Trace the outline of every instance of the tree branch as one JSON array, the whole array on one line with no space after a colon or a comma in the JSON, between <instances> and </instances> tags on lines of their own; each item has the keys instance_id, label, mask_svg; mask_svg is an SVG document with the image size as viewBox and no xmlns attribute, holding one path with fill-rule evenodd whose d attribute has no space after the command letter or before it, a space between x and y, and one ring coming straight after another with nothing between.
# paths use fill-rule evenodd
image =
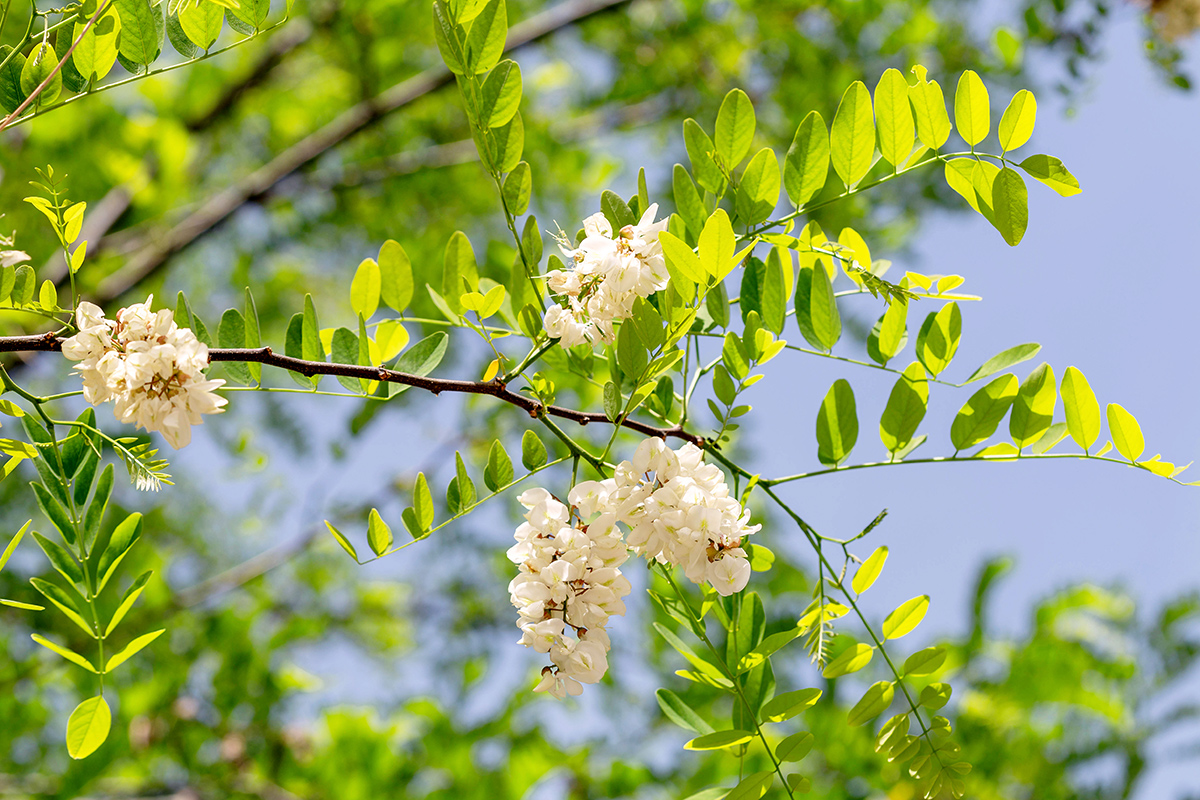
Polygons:
<instances>
[{"instance_id":1,"label":"tree branch","mask_svg":"<svg viewBox=\"0 0 1200 800\"><path fill-rule=\"evenodd\" d=\"M505 383L498 380L479 382L434 378L401 372L380 367L310 361L276 353L269 347L254 348L209 348L209 362L255 362L280 368L307 376L326 375L348 377L416 387L436 395L446 392L487 395L520 408L535 419L547 415L571 420L581 425L593 423L614 424L604 413L585 412L557 405L544 405L535 399L509 390ZM0 352L61 351L62 340L52 333L37 335L0 337ZM620 426L646 435L662 438L675 437L704 447L704 438L688 432L680 424L670 428L661 428L626 418Z\"/></svg>"},{"instance_id":2,"label":"tree branch","mask_svg":"<svg viewBox=\"0 0 1200 800\"><path fill-rule=\"evenodd\" d=\"M443 66L436 66L393 86L375 97L352 106L331 122L281 153L270 162L235 184L215 194L170 230L153 238L152 244L98 286L93 299L101 305L115 299L161 268L166 262L230 216L243 205L264 195L285 178L390 113L451 82L452 74ZM629 0L567 0L511 28L505 50L509 52L587 17L624 3Z\"/></svg>"}]
</instances>

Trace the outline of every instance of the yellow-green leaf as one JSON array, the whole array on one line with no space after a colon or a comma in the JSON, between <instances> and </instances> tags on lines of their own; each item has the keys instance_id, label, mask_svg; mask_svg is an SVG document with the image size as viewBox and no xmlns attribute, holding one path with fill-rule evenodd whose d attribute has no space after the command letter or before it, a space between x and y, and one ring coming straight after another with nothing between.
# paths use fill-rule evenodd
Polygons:
<instances>
[{"instance_id":1,"label":"yellow-green leaf","mask_svg":"<svg viewBox=\"0 0 1200 800\"><path fill-rule=\"evenodd\" d=\"M754 738L754 733L740 730L725 730L703 735L695 738L685 744L684 749L698 751L724 749L740 745L750 741Z\"/></svg>"},{"instance_id":2,"label":"yellow-green leaf","mask_svg":"<svg viewBox=\"0 0 1200 800\"><path fill-rule=\"evenodd\" d=\"M902 637L914 630L923 619L927 612L929 604L929 595L922 595L911 599L902 604L889 614L883 623L882 630L885 639L894 639Z\"/></svg>"},{"instance_id":3,"label":"yellow-green leaf","mask_svg":"<svg viewBox=\"0 0 1200 800\"><path fill-rule=\"evenodd\" d=\"M116 668L135 655L164 633L166 629L162 629L142 635L135 639L121 651L110 658L105 667L105 673L111 672Z\"/></svg>"},{"instance_id":4,"label":"yellow-green leaf","mask_svg":"<svg viewBox=\"0 0 1200 800\"><path fill-rule=\"evenodd\" d=\"M856 594L861 594L871 587L880 575L889 553L888 546L880 546L864 561L857 571L852 581L852 587Z\"/></svg>"},{"instance_id":5,"label":"yellow-green leaf","mask_svg":"<svg viewBox=\"0 0 1200 800\"><path fill-rule=\"evenodd\" d=\"M960 134L969 146L973 148L987 136L990 130L990 104L987 90L977 73L967 69L960 78L955 95L955 122Z\"/></svg>"},{"instance_id":6,"label":"yellow-green leaf","mask_svg":"<svg viewBox=\"0 0 1200 800\"><path fill-rule=\"evenodd\" d=\"M1143 453L1145 448L1144 438L1138 422L1134 416L1118 404L1113 403L1107 405L1107 417L1113 443L1120 454L1131 461L1137 461Z\"/></svg>"},{"instance_id":7,"label":"yellow-green leaf","mask_svg":"<svg viewBox=\"0 0 1200 800\"><path fill-rule=\"evenodd\" d=\"M919 139L925 147L935 150L942 146L946 141L952 128L946 108L944 94L937 81L929 81L926 77L926 68L917 64L912 70L919 80L908 88L909 99L913 109Z\"/></svg>"},{"instance_id":8,"label":"yellow-green leaf","mask_svg":"<svg viewBox=\"0 0 1200 800\"><path fill-rule=\"evenodd\" d=\"M86 699L77 706L70 716L67 727L66 742L69 755L76 760L88 757L105 742L111 727L111 711L103 696Z\"/></svg>"},{"instance_id":9,"label":"yellow-green leaf","mask_svg":"<svg viewBox=\"0 0 1200 800\"><path fill-rule=\"evenodd\" d=\"M1069 366L1064 373L1061 384L1061 393L1068 430L1073 440L1086 451L1095 443L1099 436L1101 425L1100 408L1096 397L1083 373L1074 366Z\"/></svg>"},{"instance_id":10,"label":"yellow-green leaf","mask_svg":"<svg viewBox=\"0 0 1200 800\"><path fill-rule=\"evenodd\" d=\"M1001 119L998 130L1000 145L1006 152L1020 147L1028 141L1035 127L1037 106L1036 97L1028 90L1022 89L1012 98Z\"/></svg>"},{"instance_id":11,"label":"yellow-green leaf","mask_svg":"<svg viewBox=\"0 0 1200 800\"><path fill-rule=\"evenodd\" d=\"M876 122L878 130L880 151L884 159L898 169L913 149L915 130L912 108L908 98L908 83L897 69L891 68L884 72L877 85L874 98Z\"/></svg>"},{"instance_id":12,"label":"yellow-green leaf","mask_svg":"<svg viewBox=\"0 0 1200 800\"><path fill-rule=\"evenodd\" d=\"M379 264L373 259L368 258L363 260L358 267L352 280L350 292L351 306L353 311L368 321L376 311L380 300L381 282L381 274Z\"/></svg>"},{"instance_id":13,"label":"yellow-green leaf","mask_svg":"<svg viewBox=\"0 0 1200 800\"><path fill-rule=\"evenodd\" d=\"M875 649L863 643L855 643L827 664L821 675L826 678L835 678L861 670L872 660Z\"/></svg>"},{"instance_id":14,"label":"yellow-green leaf","mask_svg":"<svg viewBox=\"0 0 1200 800\"><path fill-rule=\"evenodd\" d=\"M875 127L870 93L861 81L856 81L845 91L833 121L831 131L831 161L836 172L848 187L856 186L870 169L875 145Z\"/></svg>"},{"instance_id":15,"label":"yellow-green leaf","mask_svg":"<svg viewBox=\"0 0 1200 800\"><path fill-rule=\"evenodd\" d=\"M43 637L38 634L32 634L31 638L37 643L57 654L65 659L94 673L98 673L98 670L93 666L89 660L78 654Z\"/></svg>"},{"instance_id":16,"label":"yellow-green leaf","mask_svg":"<svg viewBox=\"0 0 1200 800\"><path fill-rule=\"evenodd\" d=\"M1010 432L1013 442L1018 448L1022 448L1039 440L1052 423L1052 418L1057 399L1057 393L1053 369L1048 363L1042 363L1020 385L1010 416Z\"/></svg>"},{"instance_id":17,"label":"yellow-green leaf","mask_svg":"<svg viewBox=\"0 0 1200 800\"><path fill-rule=\"evenodd\" d=\"M892 682L886 681L881 681L872 685L850 711L847 720L849 725L854 726L862 725L882 713L892 702L894 695L894 686Z\"/></svg>"}]
</instances>

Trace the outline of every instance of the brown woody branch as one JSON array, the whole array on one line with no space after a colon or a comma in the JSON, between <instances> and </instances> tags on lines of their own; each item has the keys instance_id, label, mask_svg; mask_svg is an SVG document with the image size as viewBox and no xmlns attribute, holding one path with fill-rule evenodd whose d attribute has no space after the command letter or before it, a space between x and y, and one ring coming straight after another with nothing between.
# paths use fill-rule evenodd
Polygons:
<instances>
[{"instance_id":1,"label":"brown woody branch","mask_svg":"<svg viewBox=\"0 0 1200 800\"><path fill-rule=\"evenodd\" d=\"M524 410L533 418L549 415L571 420L581 425L613 423L604 413L581 411L557 405L545 405L533 398L511 391L501 381L478 382L420 376L379 367L310 361L276 353L269 347L255 348L209 348L209 362L255 362L280 368L307 376L329 375L400 384L422 389L436 395L446 392L464 393L490 396ZM0 352L47 351L61 351L62 340L52 333L37 335L0 337ZM627 418L620 423L623 427L646 435L662 438L675 437L704 447L703 437L687 432L680 424L670 428L661 428Z\"/></svg>"}]
</instances>

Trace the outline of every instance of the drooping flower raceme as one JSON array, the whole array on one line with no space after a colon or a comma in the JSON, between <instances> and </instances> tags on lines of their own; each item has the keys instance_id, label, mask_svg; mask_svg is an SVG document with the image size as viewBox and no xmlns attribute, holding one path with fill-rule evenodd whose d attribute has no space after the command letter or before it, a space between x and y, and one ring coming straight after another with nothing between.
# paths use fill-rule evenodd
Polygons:
<instances>
[{"instance_id":1,"label":"drooping flower raceme","mask_svg":"<svg viewBox=\"0 0 1200 800\"><path fill-rule=\"evenodd\" d=\"M742 590L749 580L751 569L743 543L745 537L761 529L761 525L750 525L750 513L730 494L724 475L716 465L703 463L703 450L690 443L672 451L661 439L649 438L642 442L632 459L617 466L608 498L622 522L631 528L626 542L634 551L648 559L683 567L688 578L697 584L708 583L721 595L726 596Z\"/></svg>"},{"instance_id":2,"label":"drooping flower raceme","mask_svg":"<svg viewBox=\"0 0 1200 800\"><path fill-rule=\"evenodd\" d=\"M666 219L654 222L658 207L656 203L649 207L636 224L623 227L614 238L611 225L602 213L593 214L584 221L585 238L574 248L564 233L558 242L568 261L568 269L551 271L546 275L549 292L565 300L565 305L551 305L544 318L545 330L565 347L598 341L611 345L615 340L614 323L631 316L634 301L666 288L669 278L658 235L669 224Z\"/></svg>"},{"instance_id":3,"label":"drooping flower raceme","mask_svg":"<svg viewBox=\"0 0 1200 800\"><path fill-rule=\"evenodd\" d=\"M576 483L568 495L569 507L541 488L526 491L517 499L528 510L507 555L521 570L509 585L512 604L519 610L520 643L550 656L553 666L545 667L536 689L561 697L580 694L583 683L595 683L605 675L610 644L606 629L610 614L623 614L630 585L619 569L628 557L627 547L652 560L683 567L688 578L697 584L707 583L724 596L744 589L752 572L742 540L761 528L730 494L723 473L714 465L703 463L703 451L689 442L676 451L655 437L641 443L632 459L617 466L614 479ZM631 528L626 539L622 525Z\"/></svg>"},{"instance_id":4,"label":"drooping flower raceme","mask_svg":"<svg viewBox=\"0 0 1200 800\"><path fill-rule=\"evenodd\" d=\"M224 380L207 380L203 372L208 364L208 349L189 328L178 328L169 309L151 312L152 295L144 303L134 304L117 312L116 321L107 319L99 307L83 301L76 310L77 334L63 341L62 352L68 359L79 362L74 368L82 376L84 397L94 405L112 400L117 419L148 430L161 432L171 447L178 449L190 443L192 425L202 424L202 414L221 413L227 401L212 391L224 384Z\"/></svg>"},{"instance_id":5,"label":"drooping flower raceme","mask_svg":"<svg viewBox=\"0 0 1200 800\"><path fill-rule=\"evenodd\" d=\"M614 514L604 510L607 499L597 482L576 485L569 494L570 508L542 488L527 490L517 499L527 510L525 521L515 532L517 543L507 552L510 559L519 565L519 573L509 585L512 604L519 610L520 643L548 656L553 665L545 667L535 691L547 692L560 698L581 693L583 683L597 683L607 671L610 642L606 629L609 616L625 614L624 598L632 588L618 567L629 557Z\"/></svg>"}]
</instances>

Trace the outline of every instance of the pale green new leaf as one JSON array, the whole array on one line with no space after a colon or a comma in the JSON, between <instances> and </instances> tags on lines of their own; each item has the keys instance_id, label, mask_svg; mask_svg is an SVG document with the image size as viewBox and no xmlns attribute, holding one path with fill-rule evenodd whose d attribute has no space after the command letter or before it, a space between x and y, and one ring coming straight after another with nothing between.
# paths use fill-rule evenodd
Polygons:
<instances>
[{"instance_id":1,"label":"pale green new leaf","mask_svg":"<svg viewBox=\"0 0 1200 800\"><path fill-rule=\"evenodd\" d=\"M749 97L740 89L733 89L725 96L717 116L714 140L716 153L722 160L726 169L731 171L741 163L750 148L756 125L755 111Z\"/></svg>"},{"instance_id":2,"label":"pale green new leaf","mask_svg":"<svg viewBox=\"0 0 1200 800\"><path fill-rule=\"evenodd\" d=\"M1024 236L1028 223L1028 205L1027 190L1021 176L1013 169L1005 167L996 176L992 183L992 223L1010 246L1016 246Z\"/></svg>"},{"instance_id":3,"label":"pale green new leaf","mask_svg":"<svg viewBox=\"0 0 1200 800\"><path fill-rule=\"evenodd\" d=\"M835 678L861 670L871 661L875 649L863 643L855 643L848 648L827 664L821 675L826 678Z\"/></svg>"},{"instance_id":4,"label":"pale green new leaf","mask_svg":"<svg viewBox=\"0 0 1200 800\"><path fill-rule=\"evenodd\" d=\"M1040 351L1041 347L1039 343L1027 343L1011 347L992 357L971 374L969 378L963 382L963 386L982 379L1030 359Z\"/></svg>"},{"instance_id":5,"label":"pale green new leaf","mask_svg":"<svg viewBox=\"0 0 1200 800\"><path fill-rule=\"evenodd\" d=\"M368 543L375 555L380 556L387 552L395 539L389 525L383 521L377 509L372 508L368 517ZM335 536L345 548L349 543L344 541L344 537ZM352 548L347 549L357 561L357 557ZM331 533L334 529L330 525Z\"/></svg>"},{"instance_id":6,"label":"pale green new leaf","mask_svg":"<svg viewBox=\"0 0 1200 800\"><path fill-rule=\"evenodd\" d=\"M776 774L772 771L759 771L744 778L726 795L725 800L758 800L766 794L773 784Z\"/></svg>"},{"instance_id":7,"label":"pale green new leaf","mask_svg":"<svg viewBox=\"0 0 1200 800\"><path fill-rule=\"evenodd\" d=\"M1081 189L1077 179L1069 172L1060 160L1054 157L1040 154L1028 157L1018 165L1022 169L1028 174L1051 188L1063 197L1068 197L1080 193Z\"/></svg>"},{"instance_id":8,"label":"pale green new leaf","mask_svg":"<svg viewBox=\"0 0 1200 800\"><path fill-rule=\"evenodd\" d=\"M1118 452L1132 462L1136 462L1141 456L1145 449L1144 438L1138 422L1134 416L1118 404L1112 403L1107 405L1107 417L1112 440Z\"/></svg>"},{"instance_id":9,"label":"pale green new leaf","mask_svg":"<svg viewBox=\"0 0 1200 800\"><path fill-rule=\"evenodd\" d=\"M799 207L809 202L825 185L830 161L830 146L828 130L822 116L817 111L810 111L798 127L786 156L783 175L784 187L793 204Z\"/></svg>"},{"instance_id":10,"label":"pale green new leaf","mask_svg":"<svg viewBox=\"0 0 1200 800\"><path fill-rule=\"evenodd\" d=\"M1029 140L1035 127L1037 106L1036 98L1030 90L1022 89L1015 94L1002 116L998 130L1000 144L1005 152L1019 148Z\"/></svg>"},{"instance_id":11,"label":"pale green new leaf","mask_svg":"<svg viewBox=\"0 0 1200 800\"><path fill-rule=\"evenodd\" d=\"M911 599L902 604L890 613L883 623L882 630L885 639L894 639L902 637L913 631L926 615L929 604L929 595L922 595Z\"/></svg>"},{"instance_id":12,"label":"pale green new leaf","mask_svg":"<svg viewBox=\"0 0 1200 800\"><path fill-rule=\"evenodd\" d=\"M684 745L686 750L700 751L730 748L746 743L754 738L754 734L748 731L734 730L725 730L702 735L691 740Z\"/></svg>"},{"instance_id":13,"label":"pale green new leaf","mask_svg":"<svg viewBox=\"0 0 1200 800\"><path fill-rule=\"evenodd\" d=\"M165 632L165 628L139 636L122 650L110 658L105 667L105 673L111 672L116 668L131 658L151 643Z\"/></svg>"},{"instance_id":14,"label":"pale green new leaf","mask_svg":"<svg viewBox=\"0 0 1200 800\"><path fill-rule=\"evenodd\" d=\"M908 88L909 99L913 109L919 139L924 146L933 150L940 148L946 141L952 128L946 108L944 94L937 81L929 81L926 77L926 69L918 64L912 70L919 80Z\"/></svg>"},{"instance_id":15,"label":"pale green new leaf","mask_svg":"<svg viewBox=\"0 0 1200 800\"><path fill-rule=\"evenodd\" d=\"M368 258L363 260L358 267L352 280L350 292L351 306L353 311L365 320L369 320L374 314L378 308L381 291L381 270L379 264L373 259Z\"/></svg>"},{"instance_id":16,"label":"pale green new leaf","mask_svg":"<svg viewBox=\"0 0 1200 800\"><path fill-rule=\"evenodd\" d=\"M845 91L833 121L831 131L831 161L835 171L848 187L856 186L870 169L875 145L875 127L870 93L861 81L856 81Z\"/></svg>"},{"instance_id":17,"label":"pale green new leaf","mask_svg":"<svg viewBox=\"0 0 1200 800\"><path fill-rule=\"evenodd\" d=\"M1069 433L1073 440L1086 451L1095 443L1099 436L1101 425L1100 406L1084 374L1074 366L1068 366L1061 381L1061 394Z\"/></svg>"},{"instance_id":18,"label":"pale green new leaf","mask_svg":"<svg viewBox=\"0 0 1200 800\"><path fill-rule=\"evenodd\" d=\"M69 716L66 735L67 750L70 756L77 760L87 758L105 742L111 728L111 710L102 695L82 701Z\"/></svg>"},{"instance_id":19,"label":"pale green new leaf","mask_svg":"<svg viewBox=\"0 0 1200 800\"><path fill-rule=\"evenodd\" d=\"M857 594L861 594L870 588L878 578L886 562L890 549L886 546L880 546L864 561L857 571L851 583L853 591Z\"/></svg>"},{"instance_id":20,"label":"pale green new leaf","mask_svg":"<svg viewBox=\"0 0 1200 800\"><path fill-rule=\"evenodd\" d=\"M883 73L876 87L874 99L876 123L878 130L880 152L886 161L898 170L913 148L915 128L911 105L908 98L908 83L897 69L891 68Z\"/></svg>"},{"instance_id":21,"label":"pale green new leaf","mask_svg":"<svg viewBox=\"0 0 1200 800\"><path fill-rule=\"evenodd\" d=\"M98 674L98 670L94 667L88 659L37 634L32 634L31 638L37 643L57 654L65 659L94 673Z\"/></svg>"},{"instance_id":22,"label":"pale green new leaf","mask_svg":"<svg viewBox=\"0 0 1200 800\"><path fill-rule=\"evenodd\" d=\"M916 354L922 365L935 377L947 367L956 353L961 339L961 312L956 302L949 302L939 311L928 315L918 334L916 344Z\"/></svg>"},{"instance_id":23,"label":"pale green new leaf","mask_svg":"<svg viewBox=\"0 0 1200 800\"><path fill-rule=\"evenodd\" d=\"M1042 363L1021 384L1012 408L1010 419L1010 432L1013 442L1019 449L1038 441L1051 425L1054 410L1057 400L1057 391L1053 369L1048 363Z\"/></svg>"},{"instance_id":24,"label":"pale green new leaf","mask_svg":"<svg viewBox=\"0 0 1200 800\"><path fill-rule=\"evenodd\" d=\"M955 123L965 142L973 148L987 136L990 130L990 103L987 90L977 73L967 69L960 78L955 95Z\"/></svg>"},{"instance_id":25,"label":"pale green new leaf","mask_svg":"<svg viewBox=\"0 0 1200 800\"><path fill-rule=\"evenodd\" d=\"M822 695L822 690L814 688L809 688L788 692L780 695L767 702L761 709L762 718L766 722L781 722L792 718L815 705Z\"/></svg>"}]
</instances>

